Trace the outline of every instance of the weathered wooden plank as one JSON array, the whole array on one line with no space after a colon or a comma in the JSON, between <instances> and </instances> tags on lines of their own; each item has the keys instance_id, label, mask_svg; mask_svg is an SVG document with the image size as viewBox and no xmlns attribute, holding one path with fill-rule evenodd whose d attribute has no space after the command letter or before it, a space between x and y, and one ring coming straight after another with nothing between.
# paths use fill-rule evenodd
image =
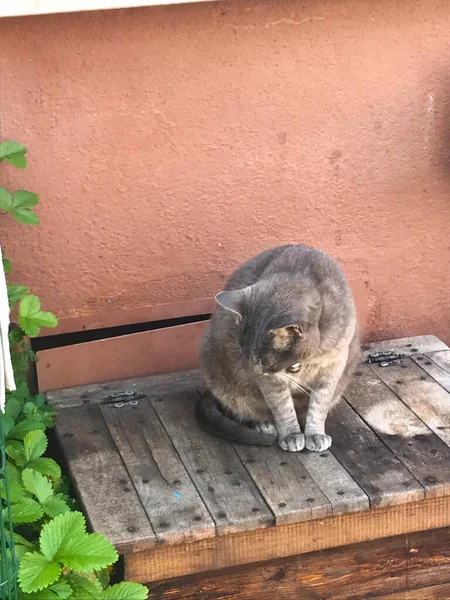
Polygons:
<instances>
[{"instance_id":1,"label":"weathered wooden plank","mask_svg":"<svg viewBox=\"0 0 450 600\"><path fill-rule=\"evenodd\" d=\"M315 551L345 546L350 544L374 540L402 534L435 529L450 526L450 505L448 498L438 497L421 501L383 507L372 510L354 513L347 513L334 517L254 530L192 542L188 545L169 545L146 552L133 553L125 556L125 569L126 579L143 582L158 581L198 573L283 558Z\"/></svg>"},{"instance_id":2,"label":"weathered wooden plank","mask_svg":"<svg viewBox=\"0 0 450 600\"><path fill-rule=\"evenodd\" d=\"M423 532L349 546L342 548L295 556L280 560L201 575L193 576L150 584L151 597L155 600L195 600L203 598L210 600L273 600L359 600L395 594L403 594L403 600L416 588L423 589L424 582L446 585L450 578L450 538L448 530L443 529L432 532ZM428 595L416 596L422 600L430 600ZM444 600L445 596L441 596L438 600Z\"/></svg>"},{"instance_id":3,"label":"weathered wooden plank","mask_svg":"<svg viewBox=\"0 0 450 600\"><path fill-rule=\"evenodd\" d=\"M438 353L431 353L428 355L420 355L411 357L414 362L418 365L429 375L443 387L446 391L450 392L450 372L442 367L439 363L434 362L433 357L434 354L443 354L440 352Z\"/></svg>"},{"instance_id":4,"label":"weathered wooden plank","mask_svg":"<svg viewBox=\"0 0 450 600\"><path fill-rule=\"evenodd\" d=\"M148 400L144 399L136 406L126 405L119 409L111 405L101 405L101 411L120 454L160 543L176 543L187 542L215 535L215 525L170 440Z\"/></svg>"},{"instance_id":5,"label":"weathered wooden plank","mask_svg":"<svg viewBox=\"0 0 450 600\"><path fill-rule=\"evenodd\" d=\"M216 524L218 535L268 526L274 523L274 516L262 498L257 488L230 443L212 436L205 432L197 423L194 412L194 406L197 396L196 392L159 397L158 401L153 399L152 404L161 420L186 468Z\"/></svg>"},{"instance_id":6,"label":"weathered wooden plank","mask_svg":"<svg viewBox=\"0 0 450 600\"><path fill-rule=\"evenodd\" d=\"M148 548L156 546L156 536L112 440L104 421L97 406L69 409L57 415L56 427L73 481L78 491L93 531L103 534L115 545L119 552Z\"/></svg>"},{"instance_id":7,"label":"weathered wooden plank","mask_svg":"<svg viewBox=\"0 0 450 600\"><path fill-rule=\"evenodd\" d=\"M422 354L430 352L435 352L449 349L447 345L435 336L431 335L425 335L406 338L402 338L370 343L364 346L363 355L366 358L370 352L382 350L392 350L407 355L416 354Z\"/></svg>"},{"instance_id":8,"label":"weathered wooden plank","mask_svg":"<svg viewBox=\"0 0 450 600\"><path fill-rule=\"evenodd\" d=\"M385 369L376 366L373 370L366 366L361 366L346 392L345 396L350 404L370 427L375 432L425 488L426 495L450 495L450 448L427 427L379 378L375 373ZM401 369L401 374L406 370Z\"/></svg>"},{"instance_id":9,"label":"weathered wooden plank","mask_svg":"<svg viewBox=\"0 0 450 600\"><path fill-rule=\"evenodd\" d=\"M413 501L424 497L424 490L421 485L364 422L344 400L334 410L330 416L328 424L328 432L333 438L332 452L368 496L372 507Z\"/></svg>"},{"instance_id":10,"label":"weathered wooden plank","mask_svg":"<svg viewBox=\"0 0 450 600\"><path fill-rule=\"evenodd\" d=\"M437 363L441 368L450 373L450 348L449 350L445 350L437 352L431 352L426 355L433 360L433 362Z\"/></svg>"},{"instance_id":11,"label":"weathered wooden plank","mask_svg":"<svg viewBox=\"0 0 450 600\"><path fill-rule=\"evenodd\" d=\"M394 366L383 368L376 366L370 367L402 400L430 429L448 445L450 445L450 393L444 389L422 369L410 359L405 359L403 366Z\"/></svg>"},{"instance_id":12,"label":"weathered wooden plank","mask_svg":"<svg viewBox=\"0 0 450 600\"><path fill-rule=\"evenodd\" d=\"M380 596L379 595L370 597L366 600L450 600L450 583L443 583L445 584L428 586L411 590ZM432 581L432 575L430 575L429 580Z\"/></svg>"},{"instance_id":13,"label":"weathered wooden plank","mask_svg":"<svg viewBox=\"0 0 450 600\"><path fill-rule=\"evenodd\" d=\"M203 389L204 383L199 370L192 370L141 378L137 378L111 382L102 384L97 384L68 388L46 392L47 401L57 409L70 408L84 405L95 404L114 403L120 400L125 401L133 398L138 399L145 397L150 398L157 398L165 394L175 394L188 390ZM130 395L121 398L120 394Z\"/></svg>"},{"instance_id":14,"label":"weathered wooden plank","mask_svg":"<svg viewBox=\"0 0 450 600\"><path fill-rule=\"evenodd\" d=\"M367 495L354 480L347 471L330 451L321 453L309 452L296 453L295 456L303 465L331 503L331 509L334 516L348 512L366 510L370 508L369 499Z\"/></svg>"},{"instance_id":15,"label":"weathered wooden plank","mask_svg":"<svg viewBox=\"0 0 450 600\"><path fill-rule=\"evenodd\" d=\"M277 448L255 447L237 444L233 446L274 514L276 524L290 523L324 517L332 514L331 504L312 477L297 458L297 454L286 452Z\"/></svg>"}]
</instances>

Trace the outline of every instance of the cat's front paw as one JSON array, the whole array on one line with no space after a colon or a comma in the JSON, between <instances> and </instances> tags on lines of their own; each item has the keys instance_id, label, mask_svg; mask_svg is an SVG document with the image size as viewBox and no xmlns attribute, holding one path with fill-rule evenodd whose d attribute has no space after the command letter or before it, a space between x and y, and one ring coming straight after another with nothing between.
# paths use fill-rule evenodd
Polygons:
<instances>
[{"instance_id":1,"label":"cat's front paw","mask_svg":"<svg viewBox=\"0 0 450 600\"><path fill-rule=\"evenodd\" d=\"M331 447L332 441L332 437L326 434L315 434L313 435L306 435L306 442L305 444L307 449L311 451L322 452L326 450Z\"/></svg>"},{"instance_id":2,"label":"cat's front paw","mask_svg":"<svg viewBox=\"0 0 450 600\"><path fill-rule=\"evenodd\" d=\"M292 452L297 452L303 450L305 443L305 437L301 432L298 432L287 435L285 438L279 438L278 442L280 447L284 450Z\"/></svg>"},{"instance_id":3,"label":"cat's front paw","mask_svg":"<svg viewBox=\"0 0 450 600\"><path fill-rule=\"evenodd\" d=\"M259 423L255 423L254 428L255 430L265 434L277 436L278 432L274 423L270 422L257 422Z\"/></svg>"}]
</instances>

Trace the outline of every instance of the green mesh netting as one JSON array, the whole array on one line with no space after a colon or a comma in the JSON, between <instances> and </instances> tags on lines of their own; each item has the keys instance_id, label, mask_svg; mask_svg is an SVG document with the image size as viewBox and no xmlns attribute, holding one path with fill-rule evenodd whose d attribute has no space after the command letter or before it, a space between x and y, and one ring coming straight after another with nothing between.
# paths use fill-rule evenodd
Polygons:
<instances>
[{"instance_id":1,"label":"green mesh netting","mask_svg":"<svg viewBox=\"0 0 450 600\"><path fill-rule=\"evenodd\" d=\"M17 600L18 595L17 584L18 565L14 549L14 543L12 535L13 527L12 529L11 508L8 487L6 468L5 440L3 431L3 415L0 410L0 499L0 534L1 538L0 543L0 600Z\"/></svg>"}]
</instances>

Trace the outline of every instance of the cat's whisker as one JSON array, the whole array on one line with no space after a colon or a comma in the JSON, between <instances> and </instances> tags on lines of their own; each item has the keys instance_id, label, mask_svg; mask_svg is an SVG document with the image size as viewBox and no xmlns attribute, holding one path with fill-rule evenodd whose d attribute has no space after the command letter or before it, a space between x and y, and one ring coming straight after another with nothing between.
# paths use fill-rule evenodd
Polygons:
<instances>
[{"instance_id":1,"label":"cat's whisker","mask_svg":"<svg viewBox=\"0 0 450 600\"><path fill-rule=\"evenodd\" d=\"M303 381L295 378L287 374L284 374L286 379L285 380L295 388L302 392L307 393L312 392L312 388L307 384Z\"/></svg>"}]
</instances>

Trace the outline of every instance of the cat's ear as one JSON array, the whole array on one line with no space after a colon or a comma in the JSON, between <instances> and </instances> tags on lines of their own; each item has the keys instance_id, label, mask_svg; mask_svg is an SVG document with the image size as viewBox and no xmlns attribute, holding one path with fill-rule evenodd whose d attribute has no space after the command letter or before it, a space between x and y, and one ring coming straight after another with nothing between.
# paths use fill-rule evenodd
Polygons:
<instances>
[{"instance_id":1,"label":"cat's ear","mask_svg":"<svg viewBox=\"0 0 450 600\"><path fill-rule=\"evenodd\" d=\"M233 291L224 291L217 294L215 298L217 303L223 308L228 311L232 313L240 320L242 319L242 307L244 299L246 294L246 290L237 290Z\"/></svg>"},{"instance_id":2,"label":"cat's ear","mask_svg":"<svg viewBox=\"0 0 450 600\"><path fill-rule=\"evenodd\" d=\"M269 334L271 335L273 342L275 347L279 349L283 349L293 345L302 336L303 332L301 326L297 324L294 324L275 329L270 330Z\"/></svg>"}]
</instances>

